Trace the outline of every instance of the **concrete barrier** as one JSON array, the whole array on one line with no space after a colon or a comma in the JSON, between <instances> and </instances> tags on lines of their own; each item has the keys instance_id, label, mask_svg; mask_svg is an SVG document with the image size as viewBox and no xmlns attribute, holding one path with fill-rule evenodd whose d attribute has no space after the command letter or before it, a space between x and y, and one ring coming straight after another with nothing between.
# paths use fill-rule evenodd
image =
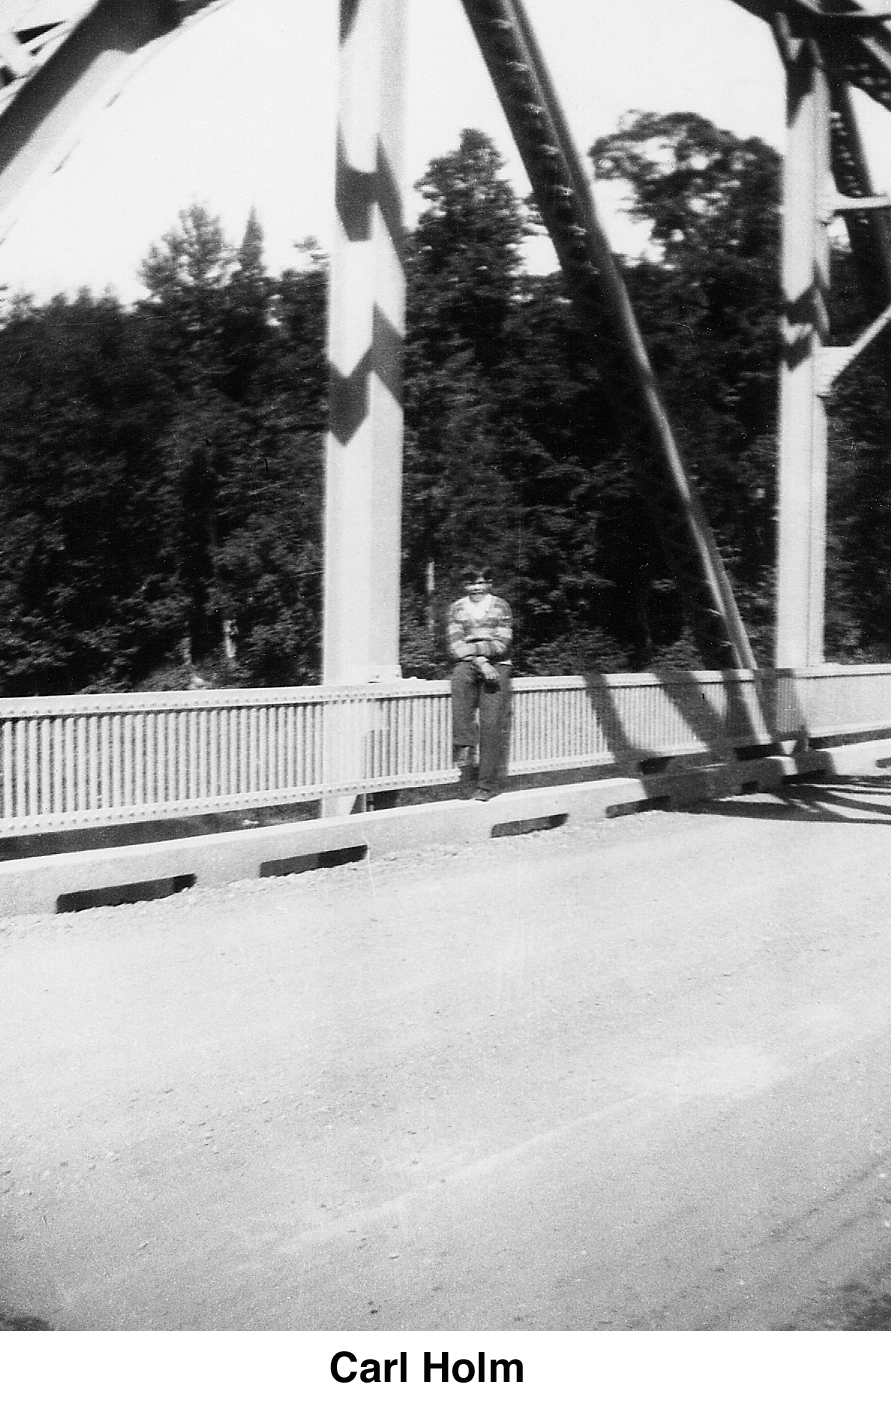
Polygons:
<instances>
[{"instance_id":1,"label":"concrete barrier","mask_svg":"<svg viewBox=\"0 0 891 1410\"><path fill-rule=\"evenodd\" d=\"M293 823L205 836L32 858L0 864L0 916L64 911L166 895L194 886L222 886L237 880L286 875L316 867L413 851L436 845L470 844L489 838L608 817L650 807L668 807L745 792L774 790L799 775L881 772L884 758L891 764L891 744L886 740L815 751L691 767L680 762L653 776L625 777L505 793L485 804L459 800L402 807L344 817Z\"/></svg>"}]
</instances>

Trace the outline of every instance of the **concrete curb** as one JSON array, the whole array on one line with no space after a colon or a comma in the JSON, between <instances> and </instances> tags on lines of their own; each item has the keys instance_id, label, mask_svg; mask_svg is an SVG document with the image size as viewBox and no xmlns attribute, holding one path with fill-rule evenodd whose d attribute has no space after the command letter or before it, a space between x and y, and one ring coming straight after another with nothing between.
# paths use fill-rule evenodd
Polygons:
<instances>
[{"instance_id":1,"label":"concrete curb","mask_svg":"<svg viewBox=\"0 0 891 1410\"><path fill-rule=\"evenodd\" d=\"M650 806L665 807L745 792L775 790L788 778L810 773L875 773L891 745L887 740L789 756L777 755L744 762L719 762L701 766L669 765L664 772L642 778L624 777L502 794L486 804L460 800L404 807L337 818L265 827L256 830L108 848L0 863L0 916L55 912L167 895L192 886L222 886L234 881L298 872L318 866L421 849L433 845L468 844L501 835L612 816Z\"/></svg>"}]
</instances>

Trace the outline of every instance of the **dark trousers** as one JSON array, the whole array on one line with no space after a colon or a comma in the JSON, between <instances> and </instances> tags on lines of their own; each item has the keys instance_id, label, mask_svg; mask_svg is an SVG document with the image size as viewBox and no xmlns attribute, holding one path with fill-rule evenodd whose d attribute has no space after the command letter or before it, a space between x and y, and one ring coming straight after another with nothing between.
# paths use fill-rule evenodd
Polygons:
<instances>
[{"instance_id":1,"label":"dark trousers","mask_svg":"<svg viewBox=\"0 0 891 1410\"><path fill-rule=\"evenodd\" d=\"M505 665L496 665L499 683L485 681L470 661L458 662L451 675L453 744L455 749L474 746L479 738L479 786L492 789L497 785L506 762L510 723L510 691L511 669Z\"/></svg>"}]
</instances>

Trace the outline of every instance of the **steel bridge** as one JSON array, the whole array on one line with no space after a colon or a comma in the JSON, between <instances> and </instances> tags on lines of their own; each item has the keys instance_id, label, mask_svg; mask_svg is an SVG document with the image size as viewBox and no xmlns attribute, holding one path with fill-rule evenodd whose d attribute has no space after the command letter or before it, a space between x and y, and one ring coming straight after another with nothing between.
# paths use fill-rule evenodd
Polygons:
<instances>
[{"instance_id":1,"label":"steel bridge","mask_svg":"<svg viewBox=\"0 0 891 1410\"><path fill-rule=\"evenodd\" d=\"M853 88L891 109L891 15L854 0L738 0L772 30L786 76L788 129L783 208L776 651L772 670L759 670L706 514L685 466L629 296L597 212L595 195L521 0L462 0L582 321L622 352L640 487L686 599L703 659L714 670L671 682L655 677L520 682L511 772L519 774L654 758L788 756L794 747L891 733L891 667L848 670L824 664L827 432L833 387L891 320L891 197L874 190L852 100ZM402 438L401 358L405 300L402 197L406 0L340 0L340 89L336 160L337 227L332 257L329 323L330 417L326 461L323 687L318 691L7 701L0 708L0 828L7 836L317 797L328 816L341 815L368 793L449 779L447 689L400 681L398 642ZM224 0L0 0L0 239L38 179L55 168L95 111L117 93L135 65L187 25L198 23ZM845 221L873 320L850 346L833 346L827 316L830 222ZM651 716L624 716L629 695L659 704Z\"/></svg>"}]
</instances>

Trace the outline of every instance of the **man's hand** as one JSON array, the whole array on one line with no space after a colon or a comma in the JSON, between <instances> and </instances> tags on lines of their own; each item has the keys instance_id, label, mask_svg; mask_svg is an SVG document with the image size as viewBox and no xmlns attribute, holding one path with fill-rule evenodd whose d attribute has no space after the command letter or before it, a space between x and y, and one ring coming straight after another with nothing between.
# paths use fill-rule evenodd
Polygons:
<instances>
[{"instance_id":1,"label":"man's hand","mask_svg":"<svg viewBox=\"0 0 891 1410\"><path fill-rule=\"evenodd\" d=\"M475 658L475 665L482 678L488 682L497 684L499 680L498 670L485 658Z\"/></svg>"}]
</instances>

